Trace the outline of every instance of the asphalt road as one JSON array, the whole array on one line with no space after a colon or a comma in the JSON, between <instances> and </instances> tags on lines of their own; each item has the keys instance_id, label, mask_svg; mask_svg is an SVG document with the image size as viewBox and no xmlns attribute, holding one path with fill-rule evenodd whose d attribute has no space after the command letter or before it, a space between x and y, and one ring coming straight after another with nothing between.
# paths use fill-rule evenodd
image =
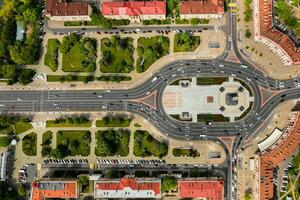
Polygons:
<instances>
[{"instance_id":1,"label":"asphalt road","mask_svg":"<svg viewBox=\"0 0 300 200\"><path fill-rule=\"evenodd\" d=\"M234 157L229 156L230 164L228 170L227 183L233 183L227 186L227 199L236 199L236 192L235 188L236 180L232 180L232 176L236 176L232 169L232 164L236 165L236 153L246 136L248 137L256 132L259 128L263 126L272 112L281 102L291 99L298 99L300 96L300 77L284 80L275 80L262 72L242 57L237 46L236 15L229 13L227 28L228 33L226 50L221 56L213 60L187 60L174 62L166 66L155 74L152 78L136 88L125 90L114 90L110 91L102 90L83 90L79 91L69 90L0 91L0 113L20 113L51 112L85 111L89 112L96 111L127 111L139 114L150 121L163 133L176 139L196 140L199 139L216 139L217 136L237 136L231 154ZM173 120L167 116L162 105L162 95L166 86L171 82L179 78L196 76L232 76L240 79L247 83L253 92L254 98L254 103L252 109L246 117L239 121L231 123L214 123L207 125L203 123L181 122ZM124 27L114 29L106 30L96 27L92 27L82 30L67 27L54 29L49 27L45 24L47 31L57 34L67 34L70 32L98 32L102 33L106 32L116 34L123 32L131 32L136 31L137 27ZM215 29L210 25L202 26L168 26L164 27L158 26L154 26L138 27L143 32L163 30L201 31ZM135 100L146 96L146 93L157 91L157 110L154 110L146 105L136 102ZM268 102L262 105L262 97L258 87L263 87L272 90L278 90L280 93L270 98ZM224 61L232 47L240 62L249 67L243 68L240 64ZM158 80L152 81L155 76Z\"/></svg>"}]
</instances>

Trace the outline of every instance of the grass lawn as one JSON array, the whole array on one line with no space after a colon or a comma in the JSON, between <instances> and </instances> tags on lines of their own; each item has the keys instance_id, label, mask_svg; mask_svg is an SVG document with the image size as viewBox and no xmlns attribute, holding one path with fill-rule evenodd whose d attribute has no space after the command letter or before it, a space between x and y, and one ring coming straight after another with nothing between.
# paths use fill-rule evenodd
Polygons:
<instances>
[{"instance_id":1,"label":"grass lawn","mask_svg":"<svg viewBox=\"0 0 300 200\"><path fill-rule=\"evenodd\" d=\"M230 118L229 120L229 117L225 117L221 114L198 114L197 117L197 121L200 122L229 122Z\"/></svg>"},{"instance_id":2,"label":"grass lawn","mask_svg":"<svg viewBox=\"0 0 300 200\"><path fill-rule=\"evenodd\" d=\"M19 134L24 132L33 128L31 124L29 123L19 122L18 121L15 125L16 134Z\"/></svg>"},{"instance_id":3,"label":"grass lawn","mask_svg":"<svg viewBox=\"0 0 300 200\"><path fill-rule=\"evenodd\" d=\"M107 117L103 117L103 119L99 120L96 121L96 126L99 127L129 127L132 120L132 119L124 117L114 116L105 116Z\"/></svg>"},{"instance_id":4,"label":"grass lawn","mask_svg":"<svg viewBox=\"0 0 300 200\"><path fill-rule=\"evenodd\" d=\"M82 123L71 123L64 121L66 122L58 122L57 124L56 120L48 120L46 123L46 127L91 127L91 123L93 122L90 121Z\"/></svg>"},{"instance_id":5,"label":"grass lawn","mask_svg":"<svg viewBox=\"0 0 300 200\"><path fill-rule=\"evenodd\" d=\"M91 133L88 131L76 131L71 130L69 131L61 131L57 132L57 147L64 150L66 156L77 156L75 155L88 156L90 153L90 149Z\"/></svg>"},{"instance_id":6,"label":"grass lawn","mask_svg":"<svg viewBox=\"0 0 300 200\"><path fill-rule=\"evenodd\" d=\"M200 42L200 36L191 36L187 33L178 33L180 34L176 34L174 38L174 52L191 52L195 51L195 49L199 46Z\"/></svg>"},{"instance_id":7,"label":"grass lawn","mask_svg":"<svg viewBox=\"0 0 300 200\"><path fill-rule=\"evenodd\" d=\"M111 39L107 38L103 38L101 41L101 48L102 58L100 62L100 71L104 73L129 73L133 68L133 62L134 64L133 55L134 50L133 43L133 39L128 37L126 38L122 38L114 36L113 35Z\"/></svg>"},{"instance_id":8,"label":"grass lawn","mask_svg":"<svg viewBox=\"0 0 300 200\"><path fill-rule=\"evenodd\" d=\"M44 133L42 139L42 155L43 157L51 155L50 154L52 149L51 145L52 143L52 139L53 133L50 131L48 131Z\"/></svg>"},{"instance_id":9,"label":"grass lawn","mask_svg":"<svg viewBox=\"0 0 300 200\"><path fill-rule=\"evenodd\" d=\"M138 57L136 70L140 73L146 71L155 61L169 53L169 38L162 36L158 36L154 37L148 38L143 37L139 38L138 41L138 50L137 48L138 53Z\"/></svg>"},{"instance_id":10,"label":"grass lawn","mask_svg":"<svg viewBox=\"0 0 300 200\"><path fill-rule=\"evenodd\" d=\"M6 135L19 134L24 132L33 128L31 124L30 125L30 120L26 118L23 118L11 117L13 120L6 119L6 120L2 122L0 132L0 136L1 134ZM4 115L3 118L6 118Z\"/></svg>"},{"instance_id":11,"label":"grass lawn","mask_svg":"<svg viewBox=\"0 0 300 200\"><path fill-rule=\"evenodd\" d=\"M85 72L85 69L81 67L81 62L85 60L85 55L80 52L80 44L78 43L72 47L68 53L64 54L63 53L62 64L62 70L65 72Z\"/></svg>"},{"instance_id":12,"label":"grass lawn","mask_svg":"<svg viewBox=\"0 0 300 200\"><path fill-rule=\"evenodd\" d=\"M173 155L177 157L185 156L190 157L196 157L200 156L199 152L197 150L191 149L174 148L173 148Z\"/></svg>"},{"instance_id":13,"label":"grass lawn","mask_svg":"<svg viewBox=\"0 0 300 200\"><path fill-rule=\"evenodd\" d=\"M228 81L230 79L227 77L197 77L197 85L220 85L224 82Z\"/></svg>"},{"instance_id":14,"label":"grass lawn","mask_svg":"<svg viewBox=\"0 0 300 200\"><path fill-rule=\"evenodd\" d=\"M158 157L162 157L167 155L168 151L168 147L167 144L163 143L161 143L155 139L146 131L137 130L134 134L134 147L133 152L135 156L139 156L144 157L153 155Z\"/></svg>"},{"instance_id":15,"label":"grass lawn","mask_svg":"<svg viewBox=\"0 0 300 200\"><path fill-rule=\"evenodd\" d=\"M37 134L32 132L25 136L22 140L22 149L25 155L26 154L28 156L36 156L37 152Z\"/></svg>"},{"instance_id":16,"label":"grass lawn","mask_svg":"<svg viewBox=\"0 0 300 200\"><path fill-rule=\"evenodd\" d=\"M58 51L60 44L60 43L58 39L48 39L47 46L47 54L46 52L45 57L44 64L49 67L52 71L56 71L58 67Z\"/></svg>"},{"instance_id":17,"label":"grass lawn","mask_svg":"<svg viewBox=\"0 0 300 200\"><path fill-rule=\"evenodd\" d=\"M63 40L62 44L60 46L60 51L63 55L62 60L62 70L65 72L88 72L90 73L95 71L96 67L97 40L94 38L83 37L79 35L73 33L69 35L64 37Z\"/></svg>"},{"instance_id":18,"label":"grass lawn","mask_svg":"<svg viewBox=\"0 0 300 200\"><path fill-rule=\"evenodd\" d=\"M98 156L112 156L116 155L123 156L127 156L129 153L129 148L130 132L127 130L118 129L120 130L112 130L98 131L96 134L97 145L95 149L95 154Z\"/></svg>"}]
</instances>

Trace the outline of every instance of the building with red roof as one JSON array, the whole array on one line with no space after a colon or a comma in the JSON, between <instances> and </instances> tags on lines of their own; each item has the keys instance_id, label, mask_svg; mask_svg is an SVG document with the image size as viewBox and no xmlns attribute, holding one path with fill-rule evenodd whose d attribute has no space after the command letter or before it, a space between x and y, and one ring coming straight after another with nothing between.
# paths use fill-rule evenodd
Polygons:
<instances>
[{"instance_id":1,"label":"building with red roof","mask_svg":"<svg viewBox=\"0 0 300 200\"><path fill-rule=\"evenodd\" d=\"M32 184L32 188L30 200L44 200L48 198L58 198L65 199L74 198L78 198L77 182L75 181L39 181L37 182L33 182Z\"/></svg>"},{"instance_id":2,"label":"building with red roof","mask_svg":"<svg viewBox=\"0 0 300 200\"><path fill-rule=\"evenodd\" d=\"M291 116L283 132L284 132L281 138L274 144L260 154L258 161L259 165L258 172L258 177L260 177L259 182L259 200L269 200L274 199L275 190L274 179L274 173L276 169L283 161L289 157L296 151L298 146L300 143L300 114L297 112L293 112Z\"/></svg>"},{"instance_id":3,"label":"building with red roof","mask_svg":"<svg viewBox=\"0 0 300 200\"><path fill-rule=\"evenodd\" d=\"M179 5L179 10L180 18L184 19L199 18L203 19L216 18L221 18L224 13L224 1L222 0L202 0L192 1L188 0L190 1L181 1Z\"/></svg>"},{"instance_id":4,"label":"building with red roof","mask_svg":"<svg viewBox=\"0 0 300 200\"><path fill-rule=\"evenodd\" d=\"M204 198L210 200L223 200L224 196L224 181L220 180L209 180L197 178L189 178L187 179L183 179L178 181L178 194L179 198Z\"/></svg>"},{"instance_id":5,"label":"building with red roof","mask_svg":"<svg viewBox=\"0 0 300 200\"><path fill-rule=\"evenodd\" d=\"M91 20L90 16L92 13L92 9L90 5L86 2L68 2L65 0L46 0L45 16L54 21L89 21Z\"/></svg>"},{"instance_id":6,"label":"building with red roof","mask_svg":"<svg viewBox=\"0 0 300 200\"><path fill-rule=\"evenodd\" d=\"M161 198L161 181L160 179L144 178L122 178L120 179L100 179L94 182L94 198L139 198L143 199L150 198Z\"/></svg>"},{"instance_id":7,"label":"building with red roof","mask_svg":"<svg viewBox=\"0 0 300 200\"><path fill-rule=\"evenodd\" d=\"M166 19L166 2L164 1L124 1L120 2L103 2L101 5L101 9L102 15L108 18L115 19L129 19L130 21L137 22L144 20L158 19L159 20Z\"/></svg>"},{"instance_id":8,"label":"building with red roof","mask_svg":"<svg viewBox=\"0 0 300 200\"><path fill-rule=\"evenodd\" d=\"M254 32L255 32L254 36L254 40L265 45L275 53L279 56L284 65L300 64L300 48L297 48L296 46L287 34L282 33L273 26L272 12L273 12L273 0L254 0L254 18L253 16L254 24Z\"/></svg>"}]
</instances>

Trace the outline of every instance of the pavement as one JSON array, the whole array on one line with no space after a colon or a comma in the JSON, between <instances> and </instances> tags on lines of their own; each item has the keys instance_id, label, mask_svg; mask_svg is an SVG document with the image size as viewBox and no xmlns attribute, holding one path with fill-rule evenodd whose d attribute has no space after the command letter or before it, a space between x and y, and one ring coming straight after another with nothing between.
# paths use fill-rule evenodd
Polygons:
<instances>
[{"instance_id":1,"label":"pavement","mask_svg":"<svg viewBox=\"0 0 300 200\"><path fill-rule=\"evenodd\" d=\"M149 122L138 115L133 115L130 113L125 113L133 118L131 125L128 129L131 130L131 135L129 147L130 151L128 156L124 157L103 157L106 159L128 159L132 160L141 159L141 157L137 157L133 155L133 133L137 130L149 130L153 137L160 141L167 142L169 146L169 150L168 154L164 159L167 164L197 164L197 165L201 164L205 165L209 164L213 164L220 165L226 160L225 151L221 145L215 142L211 141L197 141L193 142L173 140L163 135ZM88 130L91 132L92 136L91 135L92 140L90 144L90 149L91 151L88 157L77 156L67 157L68 159L87 158L90 164L97 164L96 160L100 158L95 155L95 149L96 145L95 134L98 130L104 130L109 129L104 127L95 128L95 121L101 118L108 113L98 113L90 116L92 120L92 127L79 127L37 128L29 130L23 133L18 135L20 142L16 146L15 169L12 177L18 177L18 171L24 164L29 163L42 163L43 157L41 156L42 144L42 134L48 131L53 131L52 145L51 143L52 148L56 148L56 132L60 130ZM37 156L28 156L23 153L22 148L22 143L21 141L24 136L32 132L37 133ZM173 156L172 151L173 148L190 148L190 147L194 148L198 150L201 156L195 158L189 157L177 157ZM35 121L40 120L49 120L57 118L63 115L47 115L47 117L44 115L37 115L33 118ZM209 158L209 152L220 152L221 156L220 158L215 158L213 159ZM157 159L157 157L152 156L142 159ZM134 127L135 122L141 125L141 128ZM124 114L123 112L117 114ZM40 175L40 171L38 175Z\"/></svg>"}]
</instances>

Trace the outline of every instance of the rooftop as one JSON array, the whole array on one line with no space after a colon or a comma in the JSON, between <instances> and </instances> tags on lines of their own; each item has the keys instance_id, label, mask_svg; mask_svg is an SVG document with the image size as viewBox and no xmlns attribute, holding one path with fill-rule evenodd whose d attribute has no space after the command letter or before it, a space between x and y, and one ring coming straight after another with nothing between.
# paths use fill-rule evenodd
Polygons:
<instances>
[{"instance_id":1,"label":"rooftop","mask_svg":"<svg viewBox=\"0 0 300 200\"><path fill-rule=\"evenodd\" d=\"M179 13L182 14L224 14L224 2L221 0L200 0L198 1L181 1L180 4L180 8Z\"/></svg>"},{"instance_id":2,"label":"rooftop","mask_svg":"<svg viewBox=\"0 0 300 200\"><path fill-rule=\"evenodd\" d=\"M273 199L274 191L273 179L274 175L274 168L287 158L292 155L297 148L300 142L300 116L298 112L296 117L291 129L285 137L280 139L277 143L276 148L266 150L260 158L260 178L261 176L260 185L260 199L262 200L269 199ZM290 121L288 126L291 126Z\"/></svg>"},{"instance_id":3,"label":"rooftop","mask_svg":"<svg viewBox=\"0 0 300 200\"><path fill-rule=\"evenodd\" d=\"M77 192L77 182L75 181L41 181L37 182L32 183L31 200L43 200L47 198L60 198L64 199L69 198L76 198L78 197Z\"/></svg>"},{"instance_id":4,"label":"rooftop","mask_svg":"<svg viewBox=\"0 0 300 200\"><path fill-rule=\"evenodd\" d=\"M88 3L84 2L68 2L64 0L46 0L46 11L45 15L54 16L81 16L88 15L89 13L89 7Z\"/></svg>"},{"instance_id":5,"label":"rooftop","mask_svg":"<svg viewBox=\"0 0 300 200\"><path fill-rule=\"evenodd\" d=\"M210 200L222 200L224 195L224 182L220 180L212 180L192 179L185 179L183 180L179 180L178 184L179 196L181 198L206 198Z\"/></svg>"},{"instance_id":6,"label":"rooftop","mask_svg":"<svg viewBox=\"0 0 300 200\"><path fill-rule=\"evenodd\" d=\"M132 1L128 2L103 2L101 6L102 6L102 13L104 16L107 15L127 15L131 16L148 15L165 15L166 13L166 2L164 1Z\"/></svg>"},{"instance_id":7,"label":"rooftop","mask_svg":"<svg viewBox=\"0 0 300 200\"><path fill-rule=\"evenodd\" d=\"M97 181L95 181L95 193L94 197L97 198L152 198L160 198L161 196L161 189L160 191L161 184L161 180L159 179L143 179L127 178L123 178L121 179L101 179Z\"/></svg>"},{"instance_id":8,"label":"rooftop","mask_svg":"<svg viewBox=\"0 0 300 200\"><path fill-rule=\"evenodd\" d=\"M259 35L264 37L270 40L275 43L288 55L291 60L293 64L300 64L300 48L297 48L293 42L289 37L288 35L283 33L278 30L273 26L272 17L272 11L273 13L272 6L272 0L257 0L258 7L258 11Z\"/></svg>"}]
</instances>

